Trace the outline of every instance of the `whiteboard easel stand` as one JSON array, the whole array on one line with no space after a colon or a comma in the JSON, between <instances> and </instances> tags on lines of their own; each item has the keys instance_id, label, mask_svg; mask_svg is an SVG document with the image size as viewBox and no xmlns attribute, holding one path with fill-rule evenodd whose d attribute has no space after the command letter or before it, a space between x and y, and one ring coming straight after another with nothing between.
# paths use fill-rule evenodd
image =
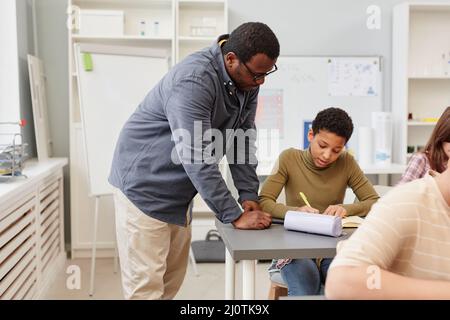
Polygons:
<instances>
[{"instance_id":1,"label":"whiteboard easel stand","mask_svg":"<svg viewBox=\"0 0 450 320\"><path fill-rule=\"evenodd\" d=\"M111 194L97 195L95 197L94 223L93 238L91 261L90 283L89 296L93 296L94 291L95 273L96 248L97 235L98 225L98 219L99 205L100 197L110 195ZM118 269L118 260L117 243L116 239L114 250L114 273L117 273Z\"/></svg>"},{"instance_id":2,"label":"whiteboard easel stand","mask_svg":"<svg viewBox=\"0 0 450 320\"><path fill-rule=\"evenodd\" d=\"M90 153L87 141L87 129L86 124L88 120L92 120L90 115L89 119L87 117L85 107L86 107L83 92L83 87L80 83L84 73L80 57L83 52L97 55L120 56L145 57L157 58L160 65L159 73L164 74L168 71L169 64L166 51L164 50L155 50L146 48L117 46L112 46L83 43L74 44L76 55L76 67L78 71L78 77L79 85L78 87L81 110L82 130L88 179L90 191L90 197L95 197L95 203L94 224L92 250L91 263L91 273L89 295L92 296L94 291L95 275L96 244L97 238L99 202L101 196L112 196L112 191L109 185L107 185L106 178L102 177L100 181L105 181L105 186L98 187L92 184L95 171L91 170L89 161L92 156ZM117 239L114 240L114 272L117 272L118 265L117 260ZM139 96L148 90L148 84L144 84L145 88L140 88ZM135 101L129 105L134 107L138 103ZM125 119L133 112L130 110ZM160 78L159 76L155 79L155 84ZM92 101L87 103L93 103Z\"/></svg>"},{"instance_id":3,"label":"whiteboard easel stand","mask_svg":"<svg viewBox=\"0 0 450 320\"><path fill-rule=\"evenodd\" d=\"M90 284L89 295L93 297L94 287L95 269L96 249L97 230L98 220L98 219L98 218L99 196L95 196L95 203L94 222L93 241L91 259L91 267L90 280Z\"/></svg>"}]
</instances>

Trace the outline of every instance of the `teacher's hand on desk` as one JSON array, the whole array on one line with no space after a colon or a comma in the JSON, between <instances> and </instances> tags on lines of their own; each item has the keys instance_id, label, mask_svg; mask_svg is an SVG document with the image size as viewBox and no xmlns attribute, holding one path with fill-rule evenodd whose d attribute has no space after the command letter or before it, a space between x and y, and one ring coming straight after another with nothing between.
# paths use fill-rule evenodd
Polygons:
<instances>
[{"instance_id":1,"label":"teacher's hand on desk","mask_svg":"<svg viewBox=\"0 0 450 320\"><path fill-rule=\"evenodd\" d=\"M232 222L233 226L238 229L265 229L270 227L272 220L271 215L267 213L260 210L254 210L252 211L244 211L240 217L236 220Z\"/></svg>"},{"instance_id":2,"label":"teacher's hand on desk","mask_svg":"<svg viewBox=\"0 0 450 320\"><path fill-rule=\"evenodd\" d=\"M243 201L242 206L245 212L246 211L253 211L257 210L261 211L262 210L258 202L249 200L245 200L247 201Z\"/></svg>"}]
</instances>

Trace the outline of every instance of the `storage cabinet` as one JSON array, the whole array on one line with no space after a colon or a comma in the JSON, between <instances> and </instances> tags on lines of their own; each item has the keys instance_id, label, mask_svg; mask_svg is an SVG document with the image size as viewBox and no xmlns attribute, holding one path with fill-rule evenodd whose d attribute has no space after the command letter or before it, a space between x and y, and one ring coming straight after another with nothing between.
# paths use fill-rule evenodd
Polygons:
<instances>
[{"instance_id":1,"label":"storage cabinet","mask_svg":"<svg viewBox=\"0 0 450 320\"><path fill-rule=\"evenodd\" d=\"M44 164L36 162L28 162L23 172L29 177L25 179L20 179L15 182L0 185L0 300L39 298L43 294L54 277L64 264L66 256L64 248L64 215L62 167L68 162L64 159L53 159Z\"/></svg>"},{"instance_id":2,"label":"storage cabinet","mask_svg":"<svg viewBox=\"0 0 450 320\"><path fill-rule=\"evenodd\" d=\"M84 147L82 136L80 106L77 83L77 74L74 61L74 43L89 43L145 47L165 50L170 58L172 66L189 54L204 47L210 46L219 35L228 32L227 0L68 0L69 24L69 64L70 134L71 210L71 249L72 257L89 257L91 253L93 230L94 200L88 196L88 183ZM112 197L102 197L100 201L97 243L97 256L102 257L112 257L114 253L115 234L114 229L114 207ZM193 210L196 215L194 222L194 237L204 238L203 231L198 236L196 231L214 227L213 216L210 210L199 196L195 198ZM117 15L123 11L123 34L119 35L101 31L105 24L117 24ZM82 22L87 16L78 19L82 13L89 13L88 21L92 28L83 28ZM208 213L209 218L198 217L196 213ZM221 165L223 176L227 175L225 165ZM95 25L95 14L99 25ZM195 226L199 223L199 229Z\"/></svg>"},{"instance_id":3,"label":"storage cabinet","mask_svg":"<svg viewBox=\"0 0 450 320\"><path fill-rule=\"evenodd\" d=\"M450 4L405 3L394 7L393 24L393 72L392 109L395 121L394 132L396 142L399 146L394 152L394 162L405 164L411 154L425 145L431 135L437 119L450 103Z\"/></svg>"}]
</instances>

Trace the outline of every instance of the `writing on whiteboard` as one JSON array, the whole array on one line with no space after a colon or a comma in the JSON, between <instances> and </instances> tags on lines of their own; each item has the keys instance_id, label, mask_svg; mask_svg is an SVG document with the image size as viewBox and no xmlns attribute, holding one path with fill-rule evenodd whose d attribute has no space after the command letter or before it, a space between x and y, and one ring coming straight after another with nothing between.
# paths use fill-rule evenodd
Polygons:
<instances>
[{"instance_id":1,"label":"writing on whiteboard","mask_svg":"<svg viewBox=\"0 0 450 320\"><path fill-rule=\"evenodd\" d=\"M302 68L297 64L283 64L279 66L279 73L281 73L291 82L289 83L298 84L309 84L314 83L317 81L314 75Z\"/></svg>"}]
</instances>

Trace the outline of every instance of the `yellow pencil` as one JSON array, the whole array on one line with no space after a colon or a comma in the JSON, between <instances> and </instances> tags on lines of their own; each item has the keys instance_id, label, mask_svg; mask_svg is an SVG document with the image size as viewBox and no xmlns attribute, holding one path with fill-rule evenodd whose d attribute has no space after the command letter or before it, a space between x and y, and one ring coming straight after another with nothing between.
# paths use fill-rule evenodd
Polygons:
<instances>
[{"instance_id":1,"label":"yellow pencil","mask_svg":"<svg viewBox=\"0 0 450 320\"><path fill-rule=\"evenodd\" d=\"M312 208L312 207L309 203L306 197L303 192L299 192L300 197L302 198L304 202L307 206Z\"/></svg>"}]
</instances>

